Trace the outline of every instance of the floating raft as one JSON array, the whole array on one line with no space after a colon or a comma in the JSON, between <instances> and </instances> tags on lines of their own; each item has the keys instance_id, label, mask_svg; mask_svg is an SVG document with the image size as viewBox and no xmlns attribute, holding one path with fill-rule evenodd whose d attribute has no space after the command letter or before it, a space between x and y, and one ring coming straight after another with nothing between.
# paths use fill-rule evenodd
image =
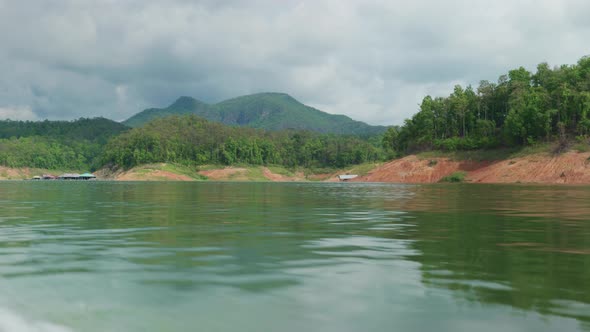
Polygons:
<instances>
[{"instance_id":1,"label":"floating raft","mask_svg":"<svg viewBox=\"0 0 590 332\"><path fill-rule=\"evenodd\" d=\"M80 174L74 173L65 173L58 176L54 176L49 174L44 174L41 176L35 176L31 179L33 180L95 180L96 178L95 174L87 173Z\"/></svg>"},{"instance_id":2,"label":"floating raft","mask_svg":"<svg viewBox=\"0 0 590 332\"><path fill-rule=\"evenodd\" d=\"M358 175L354 174L347 174L343 175L338 175L339 180L342 181L347 181L358 177Z\"/></svg>"},{"instance_id":3,"label":"floating raft","mask_svg":"<svg viewBox=\"0 0 590 332\"><path fill-rule=\"evenodd\" d=\"M96 176L90 173L85 173L80 175L80 179L85 180L89 180L96 179Z\"/></svg>"}]
</instances>

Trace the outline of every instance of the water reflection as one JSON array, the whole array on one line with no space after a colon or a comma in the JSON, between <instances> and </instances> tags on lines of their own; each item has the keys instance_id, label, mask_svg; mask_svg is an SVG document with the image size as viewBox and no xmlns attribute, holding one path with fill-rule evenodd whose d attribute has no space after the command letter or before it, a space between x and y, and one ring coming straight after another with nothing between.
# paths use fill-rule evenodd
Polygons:
<instances>
[{"instance_id":1,"label":"water reflection","mask_svg":"<svg viewBox=\"0 0 590 332\"><path fill-rule=\"evenodd\" d=\"M295 331L305 329L331 331L385 330L392 327L402 330L437 330L486 329L500 326L499 319L521 329L551 330L558 326L563 330L590 329L590 188L580 187L508 186L480 185L440 185L424 186L377 184L121 183L55 183L5 182L0 187L0 307L44 317L68 327L86 331L113 330L113 322L128 330L184 330L180 323L197 322L206 330L265 330ZM505 315L514 310L531 315L528 320ZM78 303L74 310L69 303Z\"/></svg>"},{"instance_id":2,"label":"water reflection","mask_svg":"<svg viewBox=\"0 0 590 332\"><path fill-rule=\"evenodd\" d=\"M496 303L526 310L533 310L546 315L558 315L575 318L590 323L590 189L583 187L466 186L435 186L420 189L426 192L403 206L415 216L414 227L405 235L416 241L411 245L422 254L408 258L421 263L423 283L433 287L442 287L453 290L454 295L475 303Z\"/></svg>"}]
</instances>

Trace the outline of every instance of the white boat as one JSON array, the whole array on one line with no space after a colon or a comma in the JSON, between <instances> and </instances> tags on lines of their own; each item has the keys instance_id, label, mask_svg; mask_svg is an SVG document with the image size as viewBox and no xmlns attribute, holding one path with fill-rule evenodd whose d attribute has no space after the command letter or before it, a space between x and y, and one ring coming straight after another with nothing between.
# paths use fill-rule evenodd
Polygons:
<instances>
[{"instance_id":1,"label":"white boat","mask_svg":"<svg viewBox=\"0 0 590 332\"><path fill-rule=\"evenodd\" d=\"M358 175L354 174L346 174L342 175L338 175L339 180L342 181L347 181L358 177Z\"/></svg>"}]
</instances>

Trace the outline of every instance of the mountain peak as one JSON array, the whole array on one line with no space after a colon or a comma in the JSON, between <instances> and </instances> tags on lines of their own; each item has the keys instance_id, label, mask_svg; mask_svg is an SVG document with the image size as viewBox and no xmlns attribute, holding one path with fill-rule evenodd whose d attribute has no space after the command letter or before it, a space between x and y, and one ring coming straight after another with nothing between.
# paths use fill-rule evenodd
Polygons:
<instances>
[{"instance_id":1,"label":"mountain peak","mask_svg":"<svg viewBox=\"0 0 590 332\"><path fill-rule=\"evenodd\" d=\"M377 126L371 126L365 123L353 120L346 116L329 114L305 105L286 93L274 92L262 92L229 99L215 104L209 105L190 97L184 96L179 98L169 107L161 109L149 109L135 115L124 122L127 126L140 126L154 119L172 115L193 114L209 120L235 126L246 126L255 128L271 130L294 129L308 130L325 133L356 135L372 135L384 132L387 127Z\"/></svg>"},{"instance_id":2,"label":"mountain peak","mask_svg":"<svg viewBox=\"0 0 590 332\"><path fill-rule=\"evenodd\" d=\"M254 94L250 95L252 96L270 96L279 97L295 99L293 97L286 93L278 92L263 92Z\"/></svg>"},{"instance_id":3,"label":"mountain peak","mask_svg":"<svg viewBox=\"0 0 590 332\"><path fill-rule=\"evenodd\" d=\"M227 102L239 101L244 100L255 100L278 101L283 101L300 103L294 98L288 94L284 93L276 92L261 92L259 93L255 93L236 97L223 101L217 104L223 104Z\"/></svg>"},{"instance_id":4,"label":"mountain peak","mask_svg":"<svg viewBox=\"0 0 590 332\"><path fill-rule=\"evenodd\" d=\"M182 109L192 109L196 107L205 105L207 104L194 98L189 96L181 96L173 103L169 106L169 108Z\"/></svg>"}]
</instances>

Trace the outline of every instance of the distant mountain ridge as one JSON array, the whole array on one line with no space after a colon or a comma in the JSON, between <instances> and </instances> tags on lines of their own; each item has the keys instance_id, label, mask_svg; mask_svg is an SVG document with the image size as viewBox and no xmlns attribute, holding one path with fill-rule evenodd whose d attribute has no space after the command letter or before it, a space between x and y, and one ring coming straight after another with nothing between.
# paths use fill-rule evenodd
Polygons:
<instances>
[{"instance_id":1,"label":"distant mountain ridge","mask_svg":"<svg viewBox=\"0 0 590 332\"><path fill-rule=\"evenodd\" d=\"M122 123L131 127L139 127L154 119L173 115L194 114L208 120L222 123L227 125L242 126L271 130L293 129L314 131L322 133L345 134L364 136L374 135L382 133L388 128L384 126L372 126L360 121L356 121L346 116L329 114L303 104L287 94L281 93L258 93L229 99L216 104L210 105L190 97L181 97L168 107L164 108L150 108L134 115Z\"/></svg>"},{"instance_id":2,"label":"distant mountain ridge","mask_svg":"<svg viewBox=\"0 0 590 332\"><path fill-rule=\"evenodd\" d=\"M82 118L70 121L51 121L47 120L41 121L24 121L0 120L0 139L19 138L36 136L43 137L48 137L56 139L76 141L81 141L85 140L105 144L110 138L130 129L129 127L121 123L101 117L95 118Z\"/></svg>"}]
</instances>

